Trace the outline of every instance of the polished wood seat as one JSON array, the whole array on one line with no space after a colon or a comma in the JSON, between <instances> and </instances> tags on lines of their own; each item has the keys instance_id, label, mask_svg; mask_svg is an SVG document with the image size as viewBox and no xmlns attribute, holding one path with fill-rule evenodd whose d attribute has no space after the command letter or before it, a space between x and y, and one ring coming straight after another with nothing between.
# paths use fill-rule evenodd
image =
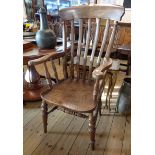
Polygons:
<instances>
[{"instance_id":1,"label":"polished wood seat","mask_svg":"<svg viewBox=\"0 0 155 155\"><path fill-rule=\"evenodd\" d=\"M50 104L55 104L55 105L67 108L77 112L89 112L95 109L96 105L93 100L93 95L94 83L92 80L91 82L85 81L81 80L83 79L78 80L74 79L68 79L55 86L54 85L52 91L47 92L49 93L42 94L42 98Z\"/></svg>"}]
</instances>

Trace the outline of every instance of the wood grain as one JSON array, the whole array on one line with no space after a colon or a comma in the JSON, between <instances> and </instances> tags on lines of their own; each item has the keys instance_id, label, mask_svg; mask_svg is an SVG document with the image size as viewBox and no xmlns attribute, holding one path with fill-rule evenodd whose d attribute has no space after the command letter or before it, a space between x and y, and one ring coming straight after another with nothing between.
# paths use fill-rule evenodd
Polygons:
<instances>
[{"instance_id":1,"label":"wood grain","mask_svg":"<svg viewBox=\"0 0 155 155\"><path fill-rule=\"evenodd\" d=\"M124 132L125 124L126 120L125 117L115 116L113 120L109 136L104 152L104 155L120 155L121 153L121 149L123 144L124 136Z\"/></svg>"},{"instance_id":2,"label":"wood grain","mask_svg":"<svg viewBox=\"0 0 155 155\"><path fill-rule=\"evenodd\" d=\"M54 104L58 106L62 107L78 112L89 112L95 109L96 105L94 103L93 99L93 95L92 95L94 87L94 82L88 83L88 81L85 82L81 79L78 81L70 79L68 79L56 86L48 93L42 94L42 99L46 101L47 103L52 105ZM64 92L65 89L65 94ZM73 92L75 93L72 93Z\"/></svg>"},{"instance_id":3,"label":"wood grain","mask_svg":"<svg viewBox=\"0 0 155 155\"><path fill-rule=\"evenodd\" d=\"M24 155L27 155L32 154L32 153L38 146L46 137L47 135L43 133L43 129L42 122L37 128L37 130L34 130L34 131L27 139L24 143ZM60 112L59 112L59 116L58 114L56 118L51 115L49 118L49 120L48 129L52 129L52 127L54 127L59 121L60 120L62 119L63 115L60 114ZM41 116L40 114L40 118L41 120Z\"/></svg>"},{"instance_id":4,"label":"wood grain","mask_svg":"<svg viewBox=\"0 0 155 155\"><path fill-rule=\"evenodd\" d=\"M31 154L36 155L50 154L51 151L56 145L61 138L63 133L64 134L65 134L68 127L73 120L74 116L69 117L69 116L67 113L65 117L63 116L64 118L59 121L57 121L53 128L49 129L45 139L43 139L41 143L38 146L36 150ZM50 126L51 121L49 124Z\"/></svg>"},{"instance_id":5,"label":"wood grain","mask_svg":"<svg viewBox=\"0 0 155 155\"><path fill-rule=\"evenodd\" d=\"M66 155L67 155L67 154L71 148L73 143L76 139L81 129L81 128L85 122L85 119L77 118L79 117L74 117L73 121L72 122L68 128L67 129L65 135L64 133L62 137L61 138L61 139L51 151L51 154L58 155L62 155L60 154Z\"/></svg>"},{"instance_id":6,"label":"wood grain","mask_svg":"<svg viewBox=\"0 0 155 155\"><path fill-rule=\"evenodd\" d=\"M124 137L122 150L121 155L131 155L131 116L128 116L126 121L125 132Z\"/></svg>"}]
</instances>

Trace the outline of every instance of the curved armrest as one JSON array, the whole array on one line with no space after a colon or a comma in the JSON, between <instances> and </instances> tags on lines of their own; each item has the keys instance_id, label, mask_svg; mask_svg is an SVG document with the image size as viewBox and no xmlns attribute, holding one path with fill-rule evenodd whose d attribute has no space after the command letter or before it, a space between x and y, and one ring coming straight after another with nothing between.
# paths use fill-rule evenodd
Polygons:
<instances>
[{"instance_id":1,"label":"curved armrest","mask_svg":"<svg viewBox=\"0 0 155 155\"><path fill-rule=\"evenodd\" d=\"M40 64L47 61L51 59L55 59L61 57L65 55L65 53L57 53L53 52L53 53L46 55L40 58L28 61L28 65L30 66L31 65L35 65Z\"/></svg>"},{"instance_id":2,"label":"curved armrest","mask_svg":"<svg viewBox=\"0 0 155 155\"><path fill-rule=\"evenodd\" d=\"M94 70L92 74L92 77L95 79L99 79L104 77L104 71L108 69L112 66L112 59L110 58L108 59L104 58L103 63L104 64L102 64L98 67L95 69Z\"/></svg>"}]
</instances>

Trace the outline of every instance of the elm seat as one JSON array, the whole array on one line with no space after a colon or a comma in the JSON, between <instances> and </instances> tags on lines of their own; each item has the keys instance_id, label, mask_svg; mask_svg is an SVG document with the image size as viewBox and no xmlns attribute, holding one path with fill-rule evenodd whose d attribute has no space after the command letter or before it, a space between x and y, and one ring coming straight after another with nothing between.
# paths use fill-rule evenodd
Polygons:
<instances>
[{"instance_id":1,"label":"elm seat","mask_svg":"<svg viewBox=\"0 0 155 155\"><path fill-rule=\"evenodd\" d=\"M50 104L55 105L69 109L70 109L77 112L89 112L95 109L96 105L93 100L93 95L94 83L93 81L89 83L87 82L89 81L84 81L81 79L77 80L67 79L58 85L54 86L53 89L46 94L42 94L41 98Z\"/></svg>"}]
</instances>

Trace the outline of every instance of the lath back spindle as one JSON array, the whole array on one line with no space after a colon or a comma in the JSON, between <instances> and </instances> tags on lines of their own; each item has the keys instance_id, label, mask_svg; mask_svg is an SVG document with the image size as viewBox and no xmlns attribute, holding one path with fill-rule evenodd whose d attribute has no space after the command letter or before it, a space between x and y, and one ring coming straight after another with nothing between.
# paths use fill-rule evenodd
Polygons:
<instances>
[{"instance_id":1,"label":"lath back spindle","mask_svg":"<svg viewBox=\"0 0 155 155\"><path fill-rule=\"evenodd\" d=\"M43 62L44 72L45 70L44 74L45 73L44 75L47 83L50 89L51 88L53 87L52 80L55 79L53 82L59 83L60 77L58 77L58 74L57 69L55 63L56 62L52 59L48 59L48 60Z\"/></svg>"},{"instance_id":2,"label":"lath back spindle","mask_svg":"<svg viewBox=\"0 0 155 155\"><path fill-rule=\"evenodd\" d=\"M77 55L76 64L77 76L77 80L79 78L80 74L79 68L80 62L81 48L82 43L82 39L83 33L82 34L83 30L83 19L79 19L79 38L78 42Z\"/></svg>"},{"instance_id":3,"label":"lath back spindle","mask_svg":"<svg viewBox=\"0 0 155 155\"><path fill-rule=\"evenodd\" d=\"M100 65L100 61L105 48L106 43L109 31L109 27L110 23L109 19L106 20L106 25L104 31L104 33L102 41L101 46L98 57L96 66L99 66Z\"/></svg>"},{"instance_id":4,"label":"lath back spindle","mask_svg":"<svg viewBox=\"0 0 155 155\"><path fill-rule=\"evenodd\" d=\"M47 66L47 62L44 62L45 76L47 83L50 88L52 88L52 83L50 74Z\"/></svg>"},{"instance_id":5,"label":"lath back spindle","mask_svg":"<svg viewBox=\"0 0 155 155\"><path fill-rule=\"evenodd\" d=\"M51 63L54 75L55 78L57 83L59 82L58 74L57 71L56 66L53 59L52 61L51 59Z\"/></svg>"},{"instance_id":6,"label":"lath back spindle","mask_svg":"<svg viewBox=\"0 0 155 155\"><path fill-rule=\"evenodd\" d=\"M66 51L67 49L67 32L66 28L66 24L65 20L62 24L62 28L63 40L63 50ZM67 66L66 61L67 57L66 59L67 56L65 55L62 60L63 62L63 67L64 79L68 78L67 77Z\"/></svg>"},{"instance_id":7,"label":"lath back spindle","mask_svg":"<svg viewBox=\"0 0 155 155\"><path fill-rule=\"evenodd\" d=\"M90 59L89 70L88 78L90 81L91 78L93 66L94 57L97 45L99 34L100 23L101 19L97 18L96 19L96 29L94 41L92 49L92 51Z\"/></svg>"},{"instance_id":8,"label":"lath back spindle","mask_svg":"<svg viewBox=\"0 0 155 155\"><path fill-rule=\"evenodd\" d=\"M75 37L74 28L74 20L71 20L71 77L74 78L74 37L75 39L74 35Z\"/></svg>"},{"instance_id":9,"label":"lath back spindle","mask_svg":"<svg viewBox=\"0 0 155 155\"><path fill-rule=\"evenodd\" d=\"M85 80L86 76L86 68L87 56L90 42L91 28L91 19L88 19L88 30L86 38L86 45L84 53L83 64L83 80Z\"/></svg>"},{"instance_id":10,"label":"lath back spindle","mask_svg":"<svg viewBox=\"0 0 155 155\"><path fill-rule=\"evenodd\" d=\"M59 11L59 14L63 21L70 21L71 32L71 51L70 70L70 74L72 78L80 79L78 78L80 78L91 80L92 76L92 72L94 68L100 65L102 59L103 52L105 52L104 60L109 58L111 53L111 48L112 48L115 36L117 21L119 21L124 13L124 8L120 6L108 5L99 5L94 5L78 6L74 7L66 8ZM75 19L77 22L77 19L79 24L78 29L79 27L78 34L78 44L76 54L74 53L75 51L74 45L75 41L74 37L75 35ZM95 26L95 34L94 32L92 47L90 46L91 38L93 26ZM110 34L110 37L108 37L110 30L109 32L110 22L111 20L114 21L113 28ZM101 28L101 25L102 19L106 20L105 28L101 31L100 26ZM103 37L101 41L101 45L99 47L98 42L100 34L101 33L103 33ZM63 35L65 39L66 37L66 31L67 30L63 30ZM63 43L64 45L64 49L66 48L65 43ZM80 76L80 71L82 74L82 76ZM84 35L84 32L86 32L86 35ZM62 40L66 42L66 39ZM82 38L85 36L87 38ZM95 25L94 23L95 20ZM65 29L65 25L64 28Z\"/></svg>"}]
</instances>

